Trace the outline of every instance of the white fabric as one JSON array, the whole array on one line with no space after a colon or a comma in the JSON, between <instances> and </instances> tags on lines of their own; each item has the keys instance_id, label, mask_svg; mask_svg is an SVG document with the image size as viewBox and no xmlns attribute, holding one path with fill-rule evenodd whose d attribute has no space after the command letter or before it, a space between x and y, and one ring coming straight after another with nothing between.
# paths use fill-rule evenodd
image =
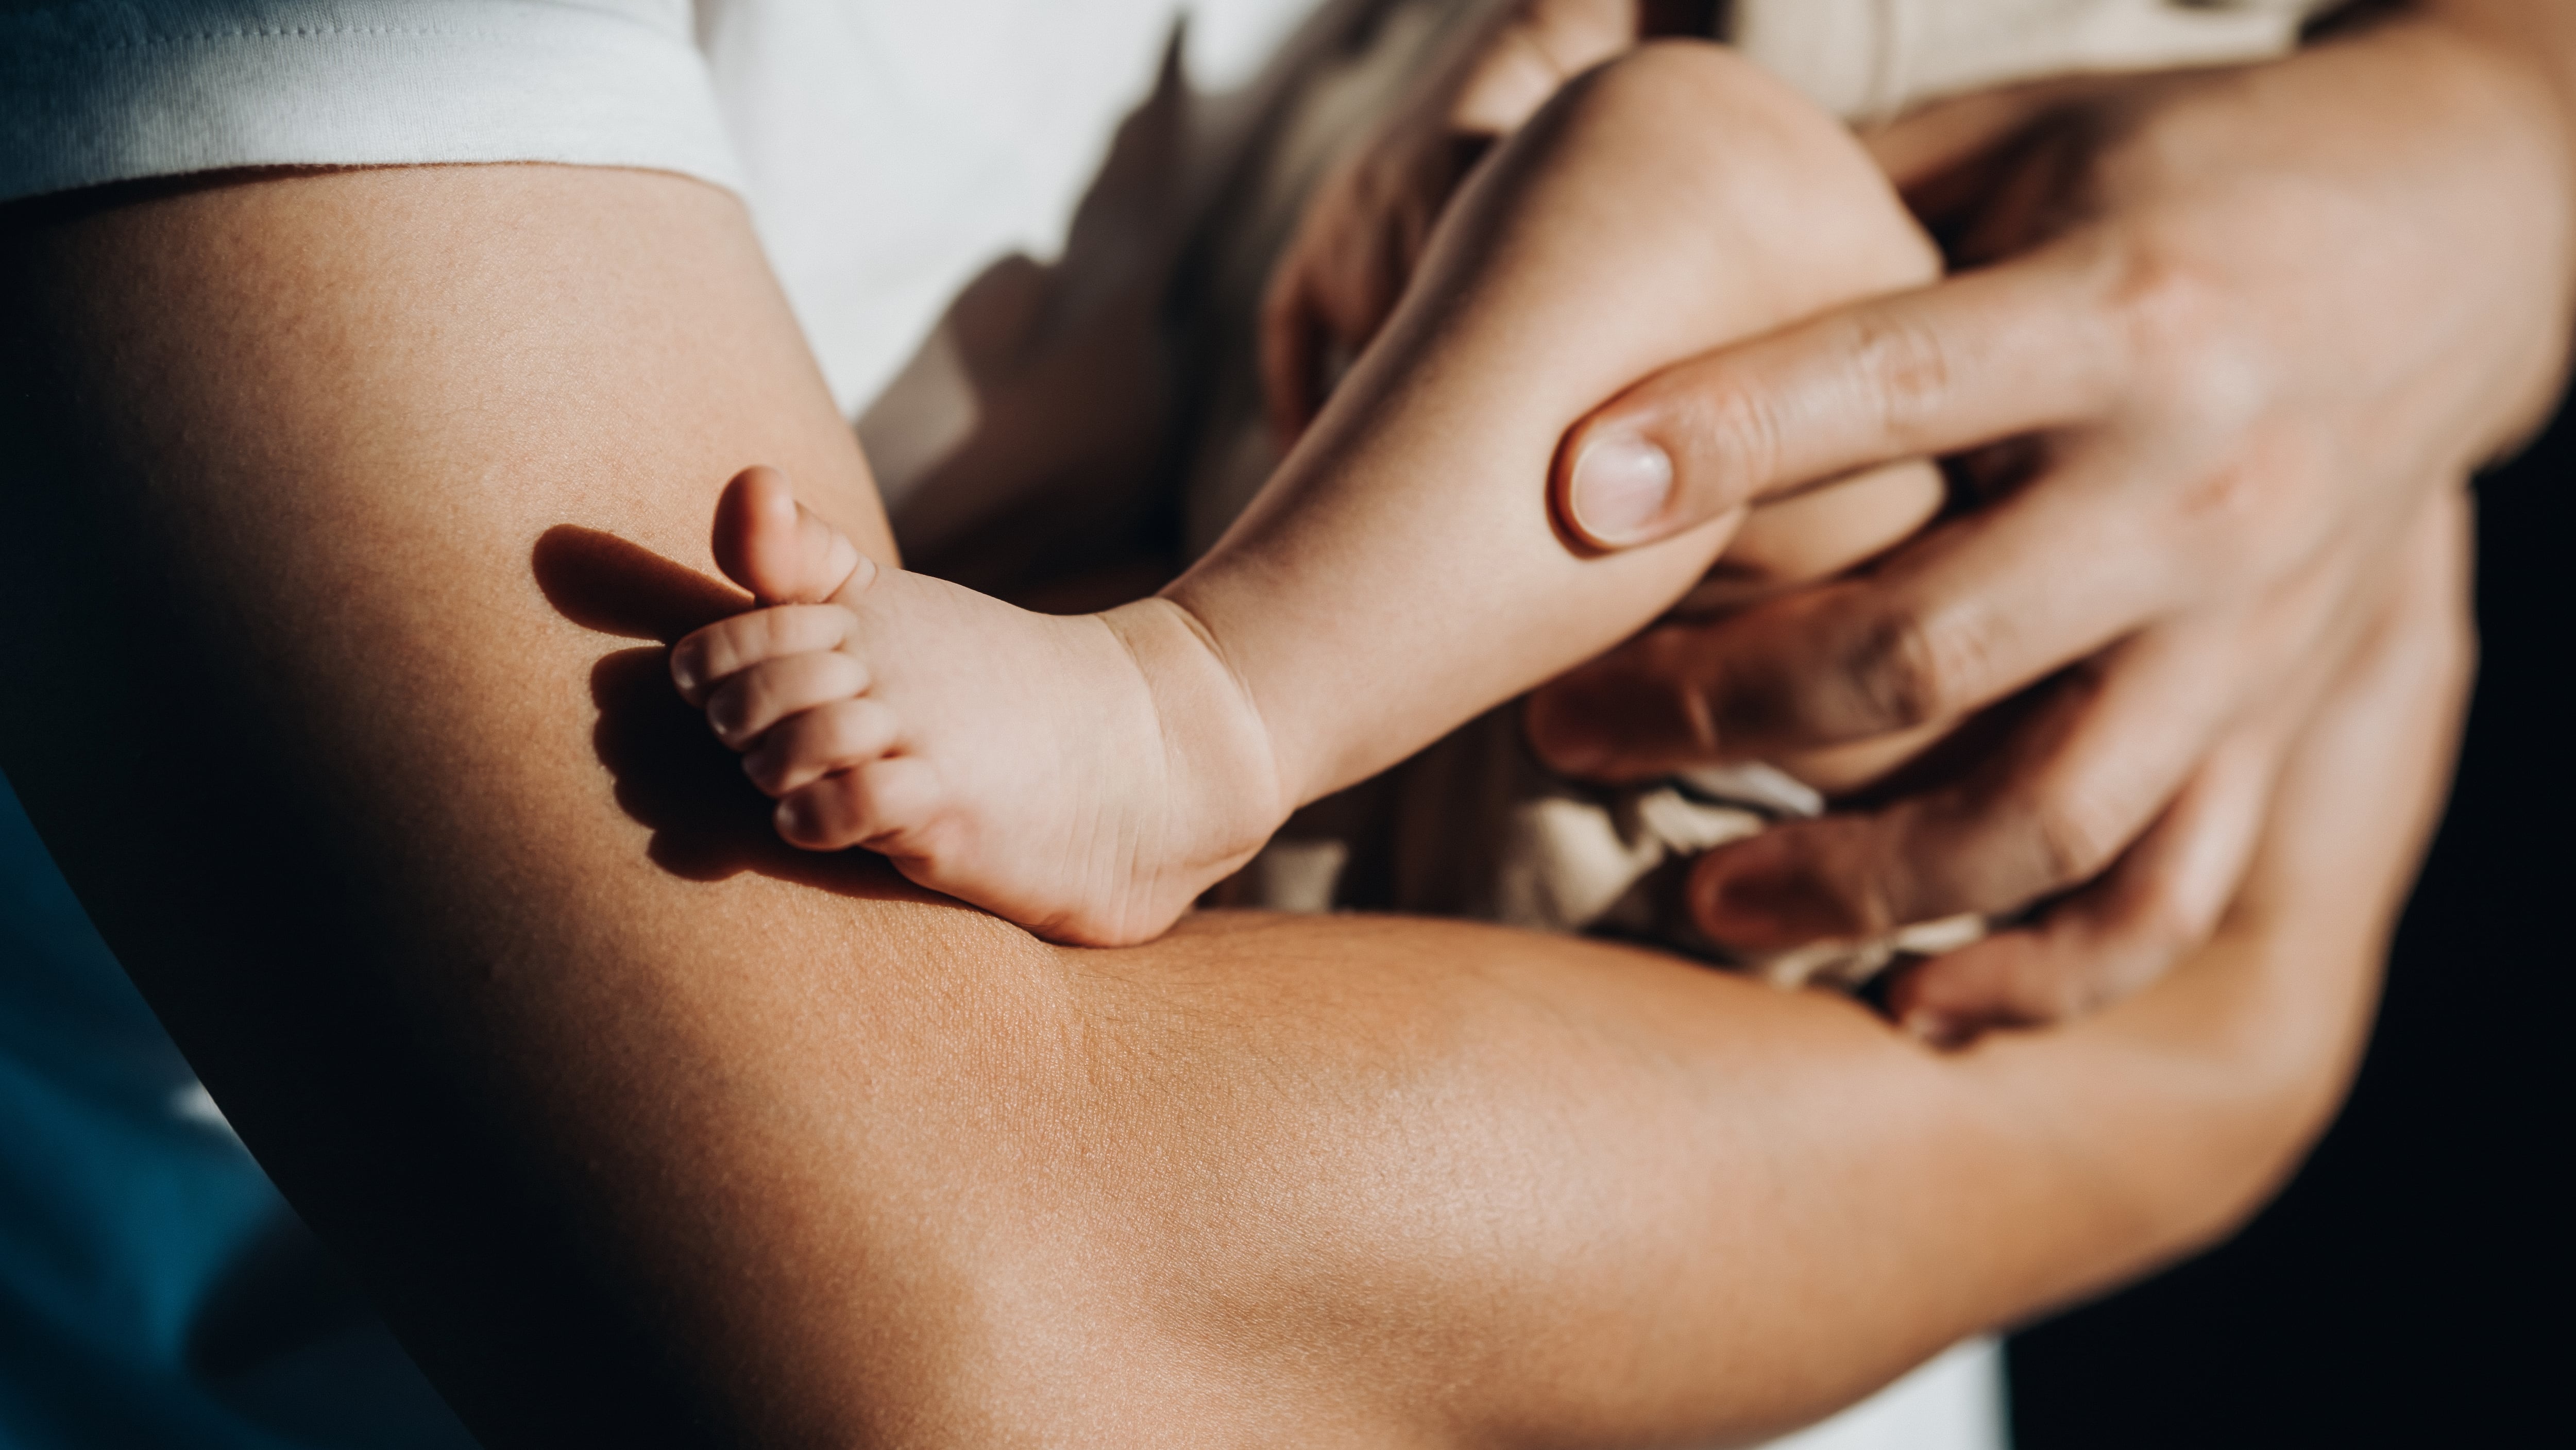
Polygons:
<instances>
[{"instance_id":1,"label":"white fabric","mask_svg":"<svg viewBox=\"0 0 2576 1450\"><path fill-rule=\"evenodd\" d=\"M1017 250L1042 259L1059 251L1074 207L1102 160L1118 117L1148 94L1168 35L1185 14L1189 73L1205 89L1239 84L1304 13L1311 0L706 0L699 21L726 123L744 160L744 192L781 279L845 413L876 394L911 354L959 288L997 257Z\"/></svg>"},{"instance_id":2,"label":"white fabric","mask_svg":"<svg viewBox=\"0 0 2576 1450\"><path fill-rule=\"evenodd\" d=\"M1189 16L1188 69L1197 89L1222 90L1248 78L1312 4L1305 0L815 0L660 0L0 0L0 201L115 181L247 166L541 160L674 170L742 193L841 406L853 412L891 379L965 281L1009 251L1053 254L1123 112L1147 94L1176 16ZM1982 1340L1938 1360L1863 1406L1786 1443L1802 1450L2001 1450L2000 1354Z\"/></svg>"},{"instance_id":3,"label":"white fabric","mask_svg":"<svg viewBox=\"0 0 2576 1450\"><path fill-rule=\"evenodd\" d=\"M1863 1403L1805 1431L1771 1442L1766 1450L2002 1450L2010 1443L2002 1345L1996 1339L1982 1338L1962 1344L1922 1366Z\"/></svg>"},{"instance_id":4,"label":"white fabric","mask_svg":"<svg viewBox=\"0 0 2576 1450\"><path fill-rule=\"evenodd\" d=\"M1857 118L1886 116L1925 98L2069 73L2229 63L2286 49L2306 18L2343 0L1734 0L1731 41L1836 113Z\"/></svg>"},{"instance_id":5,"label":"white fabric","mask_svg":"<svg viewBox=\"0 0 2576 1450\"><path fill-rule=\"evenodd\" d=\"M737 174L691 34L686 0L597 0L584 4L499 0L0 0L0 201L110 181L260 165L542 160L679 170L731 185Z\"/></svg>"}]
</instances>

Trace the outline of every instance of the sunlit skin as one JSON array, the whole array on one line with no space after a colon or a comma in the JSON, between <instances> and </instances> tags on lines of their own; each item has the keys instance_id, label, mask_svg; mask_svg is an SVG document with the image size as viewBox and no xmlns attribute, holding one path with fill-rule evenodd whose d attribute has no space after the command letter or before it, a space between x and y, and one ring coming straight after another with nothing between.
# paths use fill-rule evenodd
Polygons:
<instances>
[{"instance_id":1,"label":"sunlit skin","mask_svg":"<svg viewBox=\"0 0 2576 1450\"><path fill-rule=\"evenodd\" d=\"M2015 725L1976 769L1703 857L1691 890L1703 930L1747 947L1810 935L1864 935L1890 922L2051 903L2018 927L1897 982L1898 1011L1957 1027L2059 1020L2119 998L2192 949L2220 914L2261 810L2233 781L2245 736L2302 707L2289 683L2342 638L2432 497L2528 435L2557 399L2576 296L2576 9L2550 0L2428 0L2355 10L2351 25L2276 63L2177 75L2075 78L1937 104L1869 137L1884 166L1962 250L1959 271L1934 287L1858 305L1644 378L1576 428L1566 457L1605 437L1649 441L1673 459L1673 498L1622 541L1648 541L1817 478L1921 453L1978 453L2014 486L1893 551L1867 583L1811 591L1726 620L1664 629L1541 692L1529 717L1533 744L1561 769L1615 781L1709 755L1772 756L1944 723L2011 699Z\"/></svg>"},{"instance_id":2,"label":"sunlit skin","mask_svg":"<svg viewBox=\"0 0 2576 1450\"><path fill-rule=\"evenodd\" d=\"M1733 517L1657 548L1598 558L1570 542L1545 507L1547 470L1563 430L1623 378L1858 296L1922 284L1937 271L1933 251L1847 130L1781 84L1717 46L1674 43L1642 50L1576 82L1493 159L1437 236L1415 292L1237 528L1161 596L1090 617L1033 614L940 581L869 565L853 545L799 510L776 472L745 475L719 510L714 551L758 598L777 603L686 639L672 659L678 682L779 806L780 834L809 849L875 849L911 878L1065 942L1117 946L1157 936L1206 889L1241 866L1293 809L1391 766L1449 729L1629 635L1692 589L1736 531ZM1747 590L1850 566L1912 532L1940 506L1943 485L1929 465L1915 461L1822 491L1777 517L1729 561L1732 583Z\"/></svg>"},{"instance_id":3,"label":"sunlit skin","mask_svg":"<svg viewBox=\"0 0 2576 1450\"><path fill-rule=\"evenodd\" d=\"M2385 932L2440 794L2470 655L2451 480L2427 475L2362 629L2309 717L2257 734L2260 839L2211 933L2150 987L2077 1025L1934 1055L1842 1002L1763 989L1645 953L1438 922L1211 914L1139 948L1074 951L915 890L856 852L824 857L779 846L762 799L669 688L662 645L744 608L707 544L718 492L747 459L778 464L803 502L881 563L894 562L860 458L730 197L673 176L535 167L458 167L216 179L0 216L0 454L14 525L0 534L0 763L92 915L246 1140L487 1444L1660 1444L1752 1437L1845 1403L1951 1340L2136 1274L2226 1230L2276 1185L2336 1103L2368 1018ZM2455 166L2497 164L2563 123L2506 83ZM2556 43L2563 7L2498 8L2513 78Z\"/></svg>"}]
</instances>

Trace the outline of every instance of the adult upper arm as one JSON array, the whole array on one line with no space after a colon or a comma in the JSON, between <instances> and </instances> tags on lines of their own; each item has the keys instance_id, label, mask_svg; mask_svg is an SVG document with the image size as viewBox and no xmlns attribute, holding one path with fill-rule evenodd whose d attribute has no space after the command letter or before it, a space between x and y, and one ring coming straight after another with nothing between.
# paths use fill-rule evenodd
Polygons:
<instances>
[{"instance_id":1,"label":"adult upper arm","mask_svg":"<svg viewBox=\"0 0 2576 1450\"><path fill-rule=\"evenodd\" d=\"M768 839L763 809L668 691L654 645L727 603L702 577L713 492L743 462L776 461L866 542L885 547L861 466L729 197L671 176L549 168L446 168L259 178L14 214L0 281L9 529L0 530L0 760L103 929L255 1150L481 1433L500 1441L1433 1442L1525 1429L1571 1439L1764 1426L1847 1399L1958 1335L2173 1249L2244 1206L2315 1122L2367 994L2369 933L2259 935L2096 1025L1951 1061L1918 1051L1845 1002L1787 996L1638 952L1430 922L1205 920L1137 952L1062 953L849 857L801 857ZM2135 1145L2107 1172L2097 1142Z\"/></svg>"},{"instance_id":2,"label":"adult upper arm","mask_svg":"<svg viewBox=\"0 0 2576 1450\"><path fill-rule=\"evenodd\" d=\"M779 461L860 540L889 549L856 443L825 392L734 198L673 175L558 167L455 167L242 176L18 207L10 213L5 266L6 641L0 760L102 929L269 1170L363 1278L477 1428L670 1438L677 1422L648 1369L677 1339L718 1334L743 1353L799 1315L717 1325L694 1275L736 1272L795 1237L760 1211L803 1212L792 1176L831 1157L821 1145L776 1159L759 1135L788 1129L777 1072L816 1084L850 1056L856 992L923 970L923 908L884 873L727 846L723 788L692 792L695 737L675 733L649 639L725 605L702 581L711 500L742 462ZM1008 952L1013 936L979 918L944 927L952 950ZM847 969L816 981L791 969L827 960Z\"/></svg>"}]
</instances>

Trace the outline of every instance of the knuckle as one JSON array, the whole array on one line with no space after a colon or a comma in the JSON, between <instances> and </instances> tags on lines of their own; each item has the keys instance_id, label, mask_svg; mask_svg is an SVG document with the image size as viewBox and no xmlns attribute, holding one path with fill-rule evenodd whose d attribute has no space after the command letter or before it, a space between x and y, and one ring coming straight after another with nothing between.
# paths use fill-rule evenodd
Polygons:
<instances>
[{"instance_id":1,"label":"knuckle","mask_svg":"<svg viewBox=\"0 0 2576 1450\"><path fill-rule=\"evenodd\" d=\"M1874 617L1862 631L1846 673L1859 718L1844 724L1859 734L1908 729L1938 722L1963 712L1974 702L1974 687L1990 652L1979 632L1973 627L1908 608Z\"/></svg>"},{"instance_id":2,"label":"knuckle","mask_svg":"<svg viewBox=\"0 0 2576 1450\"><path fill-rule=\"evenodd\" d=\"M2245 304L2219 269L2195 260L2183 248L2148 244L2133 250L2111 269L2106 306L2141 396L2155 403L2159 412L2207 436L2243 429L2263 410L2274 391L2273 372L2256 343Z\"/></svg>"},{"instance_id":3,"label":"knuckle","mask_svg":"<svg viewBox=\"0 0 2576 1450\"><path fill-rule=\"evenodd\" d=\"M2187 478L2173 495L2172 515L2206 576L2231 579L2274 572L2284 562L2308 555L2337 517L2329 498L2339 477L2345 476L2320 441L2266 428L2237 440L2226 459Z\"/></svg>"},{"instance_id":4,"label":"knuckle","mask_svg":"<svg viewBox=\"0 0 2576 1450\"><path fill-rule=\"evenodd\" d=\"M1846 345L1858 386L1864 390L1864 417L1870 419L1886 438L1900 445L1923 435L1930 424L1942 415L1954 390L1958 367L1954 348L1938 328L1921 319L1894 310L1870 309L1852 317Z\"/></svg>"},{"instance_id":5,"label":"knuckle","mask_svg":"<svg viewBox=\"0 0 2576 1450\"><path fill-rule=\"evenodd\" d=\"M2259 458L2242 453L2187 480L2176 494L2175 509L2188 530L2221 545L2246 537L2268 490L2263 486L2271 472Z\"/></svg>"},{"instance_id":6,"label":"knuckle","mask_svg":"<svg viewBox=\"0 0 2576 1450\"><path fill-rule=\"evenodd\" d=\"M1741 376L1722 369L1712 369L1693 379L1682 414L1685 423L1674 440L1706 484L1723 488L1729 499L1774 478L1784 455L1784 426L1773 394Z\"/></svg>"},{"instance_id":7,"label":"knuckle","mask_svg":"<svg viewBox=\"0 0 2576 1450\"><path fill-rule=\"evenodd\" d=\"M2186 259L2181 250L2147 240L2126 251L2106 273L2108 311L2118 321L2135 357L2150 359L2191 352L2213 331L2222 311L2214 281L2206 270Z\"/></svg>"}]
</instances>

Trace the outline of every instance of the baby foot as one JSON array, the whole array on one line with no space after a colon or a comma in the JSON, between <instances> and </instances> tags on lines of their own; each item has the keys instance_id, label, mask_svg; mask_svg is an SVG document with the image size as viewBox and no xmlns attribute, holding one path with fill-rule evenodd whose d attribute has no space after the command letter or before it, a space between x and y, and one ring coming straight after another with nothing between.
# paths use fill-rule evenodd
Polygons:
<instances>
[{"instance_id":1,"label":"baby foot","mask_svg":"<svg viewBox=\"0 0 2576 1450\"><path fill-rule=\"evenodd\" d=\"M791 844L818 851L860 846L886 855L907 877L1068 943L1114 946L1158 936L1204 890L1246 862L1288 813L1265 728L1213 645L1180 606L1154 598L1092 616L1037 615L942 580L877 566L836 530L797 503L783 474L757 467L732 480L716 512L717 562L765 605L689 635L671 653L674 681L777 805L776 830Z\"/></svg>"}]
</instances>

